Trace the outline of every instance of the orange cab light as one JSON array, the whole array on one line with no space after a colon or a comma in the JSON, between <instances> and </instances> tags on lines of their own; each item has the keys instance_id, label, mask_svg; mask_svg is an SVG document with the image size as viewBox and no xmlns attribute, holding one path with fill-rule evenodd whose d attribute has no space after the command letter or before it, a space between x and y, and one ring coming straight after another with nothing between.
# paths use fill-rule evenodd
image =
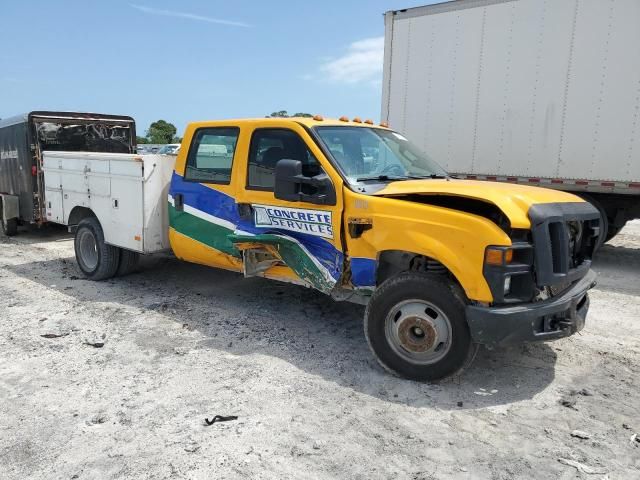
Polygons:
<instances>
[{"instance_id":1,"label":"orange cab light","mask_svg":"<svg viewBox=\"0 0 640 480\"><path fill-rule=\"evenodd\" d=\"M369 119L367 119L363 122L366 124L373 125L374 121L373 123L373 120Z\"/></svg>"},{"instance_id":2,"label":"orange cab light","mask_svg":"<svg viewBox=\"0 0 640 480\"><path fill-rule=\"evenodd\" d=\"M505 249L498 249L490 247L486 249L485 256L485 263L492 265L499 265L508 264L512 262L513 258L513 250L511 249L503 250Z\"/></svg>"},{"instance_id":3,"label":"orange cab light","mask_svg":"<svg viewBox=\"0 0 640 480\"><path fill-rule=\"evenodd\" d=\"M362 123L362 121L360 117L355 117L353 120L353 122L358 123Z\"/></svg>"},{"instance_id":4,"label":"orange cab light","mask_svg":"<svg viewBox=\"0 0 640 480\"><path fill-rule=\"evenodd\" d=\"M384 128L388 128L389 126L387 122L380 122L380 124L379 125Z\"/></svg>"},{"instance_id":5,"label":"orange cab light","mask_svg":"<svg viewBox=\"0 0 640 480\"><path fill-rule=\"evenodd\" d=\"M314 117L313 115L313 120L318 121L322 121L325 119L320 115L315 115Z\"/></svg>"},{"instance_id":6,"label":"orange cab light","mask_svg":"<svg viewBox=\"0 0 640 480\"><path fill-rule=\"evenodd\" d=\"M348 122L349 120L350 119L346 116L342 116L338 119L343 122Z\"/></svg>"}]
</instances>

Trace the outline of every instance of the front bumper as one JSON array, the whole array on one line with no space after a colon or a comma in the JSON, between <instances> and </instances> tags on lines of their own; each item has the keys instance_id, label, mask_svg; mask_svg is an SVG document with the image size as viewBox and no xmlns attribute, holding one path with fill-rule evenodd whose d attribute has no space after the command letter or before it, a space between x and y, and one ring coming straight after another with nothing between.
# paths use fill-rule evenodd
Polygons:
<instances>
[{"instance_id":1,"label":"front bumper","mask_svg":"<svg viewBox=\"0 0 640 480\"><path fill-rule=\"evenodd\" d=\"M515 306L495 307L485 307L470 305L466 307L466 316L472 337L475 342L488 345L502 345L526 342L551 340L572 335L583 328L589 307L589 300L587 291L596 284L596 274L590 269L586 275L561 295L538 302Z\"/></svg>"}]
</instances>

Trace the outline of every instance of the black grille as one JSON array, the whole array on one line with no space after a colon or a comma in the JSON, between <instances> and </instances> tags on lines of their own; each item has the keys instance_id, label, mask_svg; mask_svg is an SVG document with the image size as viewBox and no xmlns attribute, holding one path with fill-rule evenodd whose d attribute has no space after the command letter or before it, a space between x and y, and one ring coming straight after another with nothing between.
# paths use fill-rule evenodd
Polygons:
<instances>
[{"instance_id":1,"label":"black grille","mask_svg":"<svg viewBox=\"0 0 640 480\"><path fill-rule=\"evenodd\" d=\"M539 287L554 286L554 290L561 286L567 285L584 276L591 266L591 259L599 233L599 212L587 202L533 205L528 213L532 224L532 231L535 253L535 268L536 282Z\"/></svg>"}]
</instances>

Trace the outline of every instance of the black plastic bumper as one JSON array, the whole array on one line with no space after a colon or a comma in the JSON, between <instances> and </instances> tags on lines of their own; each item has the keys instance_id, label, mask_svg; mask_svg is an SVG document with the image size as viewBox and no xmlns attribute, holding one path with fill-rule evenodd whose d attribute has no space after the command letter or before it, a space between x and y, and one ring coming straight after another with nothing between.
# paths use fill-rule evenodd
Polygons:
<instances>
[{"instance_id":1,"label":"black plastic bumper","mask_svg":"<svg viewBox=\"0 0 640 480\"><path fill-rule=\"evenodd\" d=\"M583 328L589 307L589 300L587 291L596 284L596 274L590 269L586 275L561 295L543 301L516 306L492 307L468 306L466 310L467 320L473 340L478 343L489 345L502 345L526 342L551 340L572 335Z\"/></svg>"}]
</instances>

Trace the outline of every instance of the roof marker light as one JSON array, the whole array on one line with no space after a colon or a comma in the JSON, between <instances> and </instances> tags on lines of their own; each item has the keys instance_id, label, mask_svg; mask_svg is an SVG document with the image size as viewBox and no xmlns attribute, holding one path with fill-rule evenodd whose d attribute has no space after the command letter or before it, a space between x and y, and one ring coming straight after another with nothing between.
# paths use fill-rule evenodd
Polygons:
<instances>
[{"instance_id":1,"label":"roof marker light","mask_svg":"<svg viewBox=\"0 0 640 480\"><path fill-rule=\"evenodd\" d=\"M313 120L318 121L322 121L325 119L320 115L315 115L314 117L313 115Z\"/></svg>"},{"instance_id":2,"label":"roof marker light","mask_svg":"<svg viewBox=\"0 0 640 480\"><path fill-rule=\"evenodd\" d=\"M362 121L360 117L354 117L352 121L355 123L362 123Z\"/></svg>"},{"instance_id":3,"label":"roof marker light","mask_svg":"<svg viewBox=\"0 0 640 480\"><path fill-rule=\"evenodd\" d=\"M366 124L372 125L374 124L373 120L369 119L367 119L363 122Z\"/></svg>"},{"instance_id":4,"label":"roof marker light","mask_svg":"<svg viewBox=\"0 0 640 480\"><path fill-rule=\"evenodd\" d=\"M389 128L389 126L387 122L380 122L380 124L379 125L384 128Z\"/></svg>"},{"instance_id":5,"label":"roof marker light","mask_svg":"<svg viewBox=\"0 0 640 480\"><path fill-rule=\"evenodd\" d=\"M350 119L346 116L342 116L338 119L343 122L348 122L349 120Z\"/></svg>"}]
</instances>

